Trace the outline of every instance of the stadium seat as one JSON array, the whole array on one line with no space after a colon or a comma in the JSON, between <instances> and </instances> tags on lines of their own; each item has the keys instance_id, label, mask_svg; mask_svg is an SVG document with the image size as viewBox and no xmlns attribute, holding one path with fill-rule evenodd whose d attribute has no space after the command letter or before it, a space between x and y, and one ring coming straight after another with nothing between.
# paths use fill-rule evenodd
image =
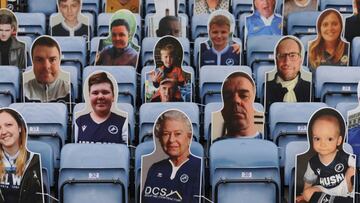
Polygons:
<instances>
[{"instance_id":1,"label":"stadium seat","mask_svg":"<svg viewBox=\"0 0 360 203\"><path fill-rule=\"evenodd\" d=\"M238 21L238 35L241 40L244 41L245 37L245 33L246 19L247 16L251 14L248 13L244 13L240 15Z\"/></svg>"},{"instance_id":2,"label":"stadium seat","mask_svg":"<svg viewBox=\"0 0 360 203\"><path fill-rule=\"evenodd\" d=\"M43 0L29 0L28 2L27 0L28 8L28 13L42 13L46 15L46 16L50 16L51 14L56 12L57 10L57 1L55 0L47 0L45 4Z\"/></svg>"},{"instance_id":3,"label":"stadium seat","mask_svg":"<svg viewBox=\"0 0 360 203\"><path fill-rule=\"evenodd\" d=\"M150 72L150 71L154 70L154 66L152 65L150 66L146 66L142 68L141 73L141 98L143 103L145 103L145 85L146 73ZM195 74L193 68L189 66L182 66L183 70L184 71L191 74L191 78L192 94L194 95L191 95L192 100L194 100L195 88Z\"/></svg>"},{"instance_id":4,"label":"stadium seat","mask_svg":"<svg viewBox=\"0 0 360 203\"><path fill-rule=\"evenodd\" d=\"M273 35L269 36L265 35L261 36L256 36L248 38L247 43L247 65L252 68L253 72L256 73L257 71L258 66L263 65L270 65L274 64L274 50L275 46L279 40L280 40L281 36ZM260 42L268 42L266 43L258 43Z\"/></svg>"},{"instance_id":5,"label":"stadium seat","mask_svg":"<svg viewBox=\"0 0 360 203\"><path fill-rule=\"evenodd\" d=\"M251 76L252 74L251 69L247 66L203 66L200 70L199 84L200 92L201 103L205 105L211 102L222 102L221 95L221 90L222 84L225 78L231 73L237 71L242 71L250 75Z\"/></svg>"},{"instance_id":6,"label":"stadium seat","mask_svg":"<svg viewBox=\"0 0 360 203\"><path fill-rule=\"evenodd\" d=\"M357 95L357 87L360 80L360 68L358 67L329 66L321 66L316 69L315 80L315 98L316 98L334 108L338 102L358 102Z\"/></svg>"},{"instance_id":7,"label":"stadium seat","mask_svg":"<svg viewBox=\"0 0 360 203\"><path fill-rule=\"evenodd\" d=\"M188 116L192 123L193 129L193 137L195 141L199 141L200 135L200 127L199 108L196 103L182 102L167 102L165 103L145 103L140 106L139 113L139 143L152 139L153 135L153 127L156 120L161 113L167 110L172 109L178 109L184 112Z\"/></svg>"},{"instance_id":8,"label":"stadium seat","mask_svg":"<svg viewBox=\"0 0 360 203\"><path fill-rule=\"evenodd\" d=\"M20 93L20 72L18 67L12 66L0 66L0 76L1 74L0 81L0 107L6 107L15 102L19 99Z\"/></svg>"},{"instance_id":9,"label":"stadium seat","mask_svg":"<svg viewBox=\"0 0 360 203\"><path fill-rule=\"evenodd\" d=\"M89 63L89 65L96 65L94 64L95 62L96 54L98 51L99 43L102 38L103 40L103 37L94 37L91 39L90 46Z\"/></svg>"},{"instance_id":10,"label":"stadium seat","mask_svg":"<svg viewBox=\"0 0 360 203\"><path fill-rule=\"evenodd\" d=\"M88 12L93 14L93 15L97 16L100 10L100 1L98 0L83 0L82 3L82 12Z\"/></svg>"},{"instance_id":11,"label":"stadium seat","mask_svg":"<svg viewBox=\"0 0 360 203\"><path fill-rule=\"evenodd\" d=\"M107 71L112 74L112 76L116 79L118 86L118 103L122 102L131 104L131 105L135 106L136 100L136 81L137 83L136 76L136 70L131 66L88 66L84 69L83 74L83 86L86 79L89 75L95 71L101 70L103 71Z\"/></svg>"},{"instance_id":12,"label":"stadium seat","mask_svg":"<svg viewBox=\"0 0 360 203\"><path fill-rule=\"evenodd\" d=\"M109 28L111 23L110 21L113 15L113 13L101 13L98 15L97 24L97 36L108 36L109 34ZM141 18L139 14L134 14L136 19L137 25L136 31L135 34L135 38L138 40L136 41L141 41L142 37L141 32L142 34L141 23Z\"/></svg>"},{"instance_id":13,"label":"stadium seat","mask_svg":"<svg viewBox=\"0 0 360 203\"><path fill-rule=\"evenodd\" d=\"M351 45L351 58L352 66L360 66L360 35L359 37L355 37L352 42Z\"/></svg>"},{"instance_id":14,"label":"stadium seat","mask_svg":"<svg viewBox=\"0 0 360 203\"><path fill-rule=\"evenodd\" d=\"M80 98L83 98L80 96L80 92L82 92L82 88L80 85L81 84L79 79L80 77L80 72L76 66L61 66L62 70L69 72L70 76L71 86L71 101L73 102L80 101ZM81 91L79 91L80 89Z\"/></svg>"},{"instance_id":15,"label":"stadium seat","mask_svg":"<svg viewBox=\"0 0 360 203\"><path fill-rule=\"evenodd\" d=\"M303 64L305 66L307 66L308 54L308 45L310 41L314 40L317 36L316 34L311 34L313 35L305 35L300 37L300 41L302 42L304 49L304 55L305 53L304 57Z\"/></svg>"},{"instance_id":16,"label":"stadium seat","mask_svg":"<svg viewBox=\"0 0 360 203\"><path fill-rule=\"evenodd\" d=\"M196 70L199 70L200 63L199 61L200 45L203 42L207 41L209 39L206 37L199 37L194 40L194 44L193 59L194 67L196 67ZM197 73L198 75L198 71L196 71Z\"/></svg>"},{"instance_id":17,"label":"stadium seat","mask_svg":"<svg viewBox=\"0 0 360 203\"><path fill-rule=\"evenodd\" d=\"M58 184L60 201L64 203L77 203L81 202L94 203L102 202L113 203L124 203L128 202L129 168L129 151L126 145L120 144L66 144L61 152L61 159Z\"/></svg>"},{"instance_id":18,"label":"stadium seat","mask_svg":"<svg viewBox=\"0 0 360 203\"><path fill-rule=\"evenodd\" d=\"M317 34L316 25L317 19L321 12L317 11L305 11L303 12L297 12L289 13L287 23L287 33L290 35L294 35L298 37L300 37L306 35L315 35Z\"/></svg>"},{"instance_id":19,"label":"stadium seat","mask_svg":"<svg viewBox=\"0 0 360 203\"><path fill-rule=\"evenodd\" d=\"M234 201L247 203L248 202L257 202L280 203L280 191L281 187L278 154L277 146L273 143L267 140L251 139L227 139L213 143L210 148L210 183L212 187L213 202L218 203L229 203Z\"/></svg>"},{"instance_id":20,"label":"stadium seat","mask_svg":"<svg viewBox=\"0 0 360 203\"><path fill-rule=\"evenodd\" d=\"M55 183L54 178L54 169L53 150L50 145L44 142L32 140L29 140L27 143L28 150L37 153L39 153L41 157L43 183L45 187L44 193L50 194L50 186L54 186ZM44 197L48 199L49 200L47 196Z\"/></svg>"},{"instance_id":21,"label":"stadium seat","mask_svg":"<svg viewBox=\"0 0 360 203\"><path fill-rule=\"evenodd\" d=\"M54 162L54 167L59 169L60 157L60 150L64 145L67 139L67 131L68 113L66 105L62 103L14 103L9 106L21 113L26 121L28 128L28 132L29 140L37 140L42 141L47 143L51 146L53 150Z\"/></svg>"},{"instance_id":22,"label":"stadium seat","mask_svg":"<svg viewBox=\"0 0 360 203\"><path fill-rule=\"evenodd\" d=\"M33 40L37 37L45 34L46 32L46 17L44 13L15 13L16 16L18 20L18 35L23 35L30 36ZM44 3L40 3L38 4L42 4ZM32 2L34 1L29 1Z\"/></svg>"},{"instance_id":23,"label":"stadium seat","mask_svg":"<svg viewBox=\"0 0 360 203\"><path fill-rule=\"evenodd\" d=\"M236 19L240 18L239 16L245 13L247 14L251 14L253 11L253 0L233 0L232 3L232 12L234 16Z\"/></svg>"},{"instance_id":24,"label":"stadium seat","mask_svg":"<svg viewBox=\"0 0 360 203\"><path fill-rule=\"evenodd\" d=\"M137 203L139 202L140 192L140 188L141 170L141 164L142 156L145 155L150 154L154 149L154 142L152 141L147 141L142 143L141 143L136 147L135 156L135 202ZM196 156L203 158L204 156L204 150L201 144L197 142L192 142L190 148L191 153Z\"/></svg>"},{"instance_id":25,"label":"stadium seat","mask_svg":"<svg viewBox=\"0 0 360 203\"><path fill-rule=\"evenodd\" d=\"M353 13L353 9L352 5L353 1L351 0L320 0L319 5L320 6L320 10L322 11L329 8L333 8L337 10L341 13Z\"/></svg>"},{"instance_id":26,"label":"stadium seat","mask_svg":"<svg viewBox=\"0 0 360 203\"><path fill-rule=\"evenodd\" d=\"M74 37L54 37L54 38L58 43L60 45L62 54L61 57L61 64L64 65L74 65L80 69L78 70L82 70L87 64L87 46L86 39L82 37L78 36Z\"/></svg>"},{"instance_id":27,"label":"stadium seat","mask_svg":"<svg viewBox=\"0 0 360 203\"><path fill-rule=\"evenodd\" d=\"M191 25L191 39L194 40L199 37L207 37L208 35L208 27L207 29L208 20L210 16L209 14L199 14L201 15L196 15L192 16Z\"/></svg>"},{"instance_id":28,"label":"stadium seat","mask_svg":"<svg viewBox=\"0 0 360 203\"><path fill-rule=\"evenodd\" d=\"M154 50L155 46L158 42L160 38L156 37L145 37L142 42L141 56L142 62L142 67L149 65L153 65L155 64L154 57ZM190 43L188 39L186 38L177 38L182 46L183 52L183 65L189 66L190 64Z\"/></svg>"},{"instance_id":29,"label":"stadium seat","mask_svg":"<svg viewBox=\"0 0 360 203\"><path fill-rule=\"evenodd\" d=\"M26 61L27 59L26 64L27 66L31 66L32 62L31 63L30 53L30 49L32 45L33 39L29 36L17 36L17 39L20 41L25 43L26 49L26 54L27 56Z\"/></svg>"},{"instance_id":30,"label":"stadium seat","mask_svg":"<svg viewBox=\"0 0 360 203\"><path fill-rule=\"evenodd\" d=\"M265 89L265 77L266 73L275 69L276 68L275 65L260 65L257 70L257 71L254 75L254 76L256 83L256 99L257 99L261 102L259 103L264 103Z\"/></svg>"},{"instance_id":31,"label":"stadium seat","mask_svg":"<svg viewBox=\"0 0 360 203\"><path fill-rule=\"evenodd\" d=\"M145 12L146 14L150 13L154 13L156 12L154 0L144 0L145 4ZM176 2L179 2L179 8L178 13L186 13L186 3L188 3L184 0L180 0Z\"/></svg>"},{"instance_id":32,"label":"stadium seat","mask_svg":"<svg viewBox=\"0 0 360 203\"><path fill-rule=\"evenodd\" d=\"M277 102L270 105L269 118L269 129L270 133L269 138L279 147L280 161L280 166L283 167L284 165L284 151L287 144L292 141L300 141L307 140L307 125L309 120L311 116L315 111L319 109L328 106L323 103L300 103L302 102L294 103L289 103Z\"/></svg>"},{"instance_id":33,"label":"stadium seat","mask_svg":"<svg viewBox=\"0 0 360 203\"><path fill-rule=\"evenodd\" d=\"M356 108L359 104L360 103L354 102L341 102L337 104L335 108L339 111L344 118L347 123L348 111L349 111Z\"/></svg>"},{"instance_id":34,"label":"stadium seat","mask_svg":"<svg viewBox=\"0 0 360 203\"><path fill-rule=\"evenodd\" d=\"M128 116L128 122L129 140L129 144L134 144L135 136L135 131L134 133L135 127L135 117L134 108L131 104L125 103L117 103L117 109L127 112ZM85 107L85 103L78 103L74 106L72 122L73 126L75 125L75 113L78 112L82 111ZM75 131L73 131L73 138L75 138L76 139L71 140L76 143L77 142L76 137L77 137L77 132Z\"/></svg>"}]
</instances>

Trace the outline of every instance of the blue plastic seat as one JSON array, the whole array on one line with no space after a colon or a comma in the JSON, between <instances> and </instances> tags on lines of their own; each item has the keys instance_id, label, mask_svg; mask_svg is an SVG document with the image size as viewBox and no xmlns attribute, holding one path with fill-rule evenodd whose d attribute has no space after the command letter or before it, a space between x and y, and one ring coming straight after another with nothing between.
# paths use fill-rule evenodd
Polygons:
<instances>
[{"instance_id":1,"label":"blue plastic seat","mask_svg":"<svg viewBox=\"0 0 360 203\"><path fill-rule=\"evenodd\" d=\"M43 0L29 0L31 1L27 1L28 11L30 13L43 13L47 16L49 16L57 11L57 1L55 0L47 0L45 4Z\"/></svg>"},{"instance_id":2,"label":"blue plastic seat","mask_svg":"<svg viewBox=\"0 0 360 203\"><path fill-rule=\"evenodd\" d=\"M10 107L16 110L23 115L28 127L28 132L29 140L37 140L48 143L53 148L54 166L55 168L59 168L60 158L60 150L64 145L68 137L67 135L67 131L68 113L66 105L62 103L15 103L10 105Z\"/></svg>"},{"instance_id":3,"label":"blue plastic seat","mask_svg":"<svg viewBox=\"0 0 360 203\"><path fill-rule=\"evenodd\" d=\"M317 21L318 16L320 15L320 11L305 11L303 12L297 12L289 13L287 21L287 33L290 35L294 35L298 37L300 37L306 35L316 35L317 33L316 27Z\"/></svg>"},{"instance_id":4,"label":"blue plastic seat","mask_svg":"<svg viewBox=\"0 0 360 203\"><path fill-rule=\"evenodd\" d=\"M15 13L16 16L18 20L18 35L23 35L30 36L33 40L37 37L46 34L46 17L44 13ZM38 4L42 4L44 3L40 3ZM34 1L29 1L32 2Z\"/></svg>"},{"instance_id":5,"label":"blue plastic seat","mask_svg":"<svg viewBox=\"0 0 360 203\"><path fill-rule=\"evenodd\" d=\"M131 104L131 105L135 106L137 92L136 91L136 81L137 83L136 76L136 70L131 66L88 66L84 69L83 74L83 86L87 77L92 73L99 70L106 71L112 74L112 76L116 79L118 86L118 102L122 102Z\"/></svg>"},{"instance_id":6,"label":"blue plastic seat","mask_svg":"<svg viewBox=\"0 0 360 203\"><path fill-rule=\"evenodd\" d=\"M353 13L353 1L351 0L320 0L319 5L320 5L320 9L321 11L329 8L333 8L337 10L341 13Z\"/></svg>"},{"instance_id":7,"label":"blue plastic seat","mask_svg":"<svg viewBox=\"0 0 360 203\"><path fill-rule=\"evenodd\" d=\"M163 103L145 103L140 106L139 115L139 143L147 140L151 140L153 137L153 127L156 120L161 113L167 110L172 109L178 109L184 112L188 116L192 123L193 129L193 137L195 141L199 141L200 135L200 127L199 108L196 103L182 102L165 102L167 103L161 102Z\"/></svg>"},{"instance_id":8,"label":"blue plastic seat","mask_svg":"<svg viewBox=\"0 0 360 203\"><path fill-rule=\"evenodd\" d=\"M221 90L222 84L225 78L233 72L239 71L243 71L251 76L252 74L251 69L247 66L203 66L200 70L199 84L200 92L201 103L205 105L211 102L222 102L221 95Z\"/></svg>"},{"instance_id":9,"label":"blue plastic seat","mask_svg":"<svg viewBox=\"0 0 360 203\"><path fill-rule=\"evenodd\" d=\"M359 37L355 37L351 43L351 59L352 59L351 61L353 66L360 66L360 35Z\"/></svg>"},{"instance_id":10,"label":"blue plastic seat","mask_svg":"<svg viewBox=\"0 0 360 203\"><path fill-rule=\"evenodd\" d=\"M98 0L83 0L82 3L82 12L88 12L94 14L96 17L99 13L100 9L100 1Z\"/></svg>"},{"instance_id":11,"label":"blue plastic seat","mask_svg":"<svg viewBox=\"0 0 360 203\"><path fill-rule=\"evenodd\" d=\"M150 13L154 13L156 12L154 0L144 0L145 4L145 12L146 14ZM176 2L179 2L178 8L178 10L179 8L178 13L186 13L187 8L186 10L187 2L184 0L180 0Z\"/></svg>"},{"instance_id":12,"label":"blue plastic seat","mask_svg":"<svg viewBox=\"0 0 360 203\"><path fill-rule=\"evenodd\" d=\"M227 139L213 143L210 148L210 183L212 187L213 202L228 203L235 201L241 203L256 202L279 203L281 199L280 194L281 186L278 153L277 145L267 140L251 139Z\"/></svg>"},{"instance_id":13,"label":"blue plastic seat","mask_svg":"<svg viewBox=\"0 0 360 203\"><path fill-rule=\"evenodd\" d=\"M267 36L269 35L264 35L260 36L255 36L248 38L247 43L247 64L253 71L255 73L257 72L257 68L261 65L273 65L275 60L274 55L274 50L277 43L280 40L281 36L275 35ZM267 42L265 43L258 43L260 42Z\"/></svg>"},{"instance_id":14,"label":"blue plastic seat","mask_svg":"<svg viewBox=\"0 0 360 203\"><path fill-rule=\"evenodd\" d=\"M128 202L129 168L129 151L126 145L120 144L66 144L61 152L61 159L58 184L60 201L64 203L77 203L81 202L94 203L102 202L113 203L124 203Z\"/></svg>"},{"instance_id":15,"label":"blue plastic seat","mask_svg":"<svg viewBox=\"0 0 360 203\"><path fill-rule=\"evenodd\" d=\"M12 103L16 102L19 98L20 94L19 95L20 89L20 72L18 67L12 66L0 66L0 76L1 74L0 81L0 107L4 107L8 106Z\"/></svg>"},{"instance_id":16,"label":"blue plastic seat","mask_svg":"<svg viewBox=\"0 0 360 203\"><path fill-rule=\"evenodd\" d=\"M337 103L342 102L358 102L357 95L357 87L360 80L360 68L358 67L329 66L321 66L316 69L315 86L315 98L317 98L322 102L324 102L330 106L335 107Z\"/></svg>"},{"instance_id":17,"label":"blue plastic seat","mask_svg":"<svg viewBox=\"0 0 360 203\"><path fill-rule=\"evenodd\" d=\"M54 186L55 183L54 178L54 169L53 150L49 144L44 142L32 140L27 141L28 150L37 153L39 153L41 157L42 171L43 184L44 184L46 191L43 192L49 194L50 194L50 186ZM46 195L45 198L49 198Z\"/></svg>"},{"instance_id":18,"label":"blue plastic seat","mask_svg":"<svg viewBox=\"0 0 360 203\"><path fill-rule=\"evenodd\" d=\"M356 108L359 104L356 102L350 102L352 103L346 102L341 102L336 105L336 108L341 114L345 119L347 123L348 111L349 111Z\"/></svg>"},{"instance_id":19,"label":"blue plastic seat","mask_svg":"<svg viewBox=\"0 0 360 203\"><path fill-rule=\"evenodd\" d=\"M61 58L61 64L64 65L70 65L78 67L80 71L81 70L87 65L87 45L86 40L84 37L78 36L74 36L76 37L54 37L54 38L58 43L61 48L62 55Z\"/></svg>"},{"instance_id":20,"label":"blue plastic seat","mask_svg":"<svg viewBox=\"0 0 360 203\"><path fill-rule=\"evenodd\" d=\"M199 37L207 37L208 35L208 30L207 26L208 24L208 20L210 16L209 14L199 14L201 15L196 15L192 16L191 25L191 39L194 40Z\"/></svg>"},{"instance_id":21,"label":"blue plastic seat","mask_svg":"<svg viewBox=\"0 0 360 203\"><path fill-rule=\"evenodd\" d=\"M79 101L81 97L80 97L79 93L82 91L79 91L80 85L81 84L79 79L80 77L80 70L75 66L61 66L62 70L69 72L70 76L71 88L71 100L72 102Z\"/></svg>"},{"instance_id":22,"label":"blue plastic seat","mask_svg":"<svg viewBox=\"0 0 360 203\"><path fill-rule=\"evenodd\" d=\"M245 13L250 14L253 12L253 1L251 0L233 0L232 3L232 12L236 19L238 19L239 16Z\"/></svg>"}]
</instances>

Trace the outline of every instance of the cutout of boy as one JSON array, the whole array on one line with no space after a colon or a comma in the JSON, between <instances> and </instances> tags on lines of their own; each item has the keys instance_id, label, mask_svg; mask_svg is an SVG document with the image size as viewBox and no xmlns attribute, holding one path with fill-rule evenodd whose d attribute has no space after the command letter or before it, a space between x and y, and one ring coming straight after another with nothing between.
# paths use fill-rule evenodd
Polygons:
<instances>
[{"instance_id":1,"label":"cutout of boy","mask_svg":"<svg viewBox=\"0 0 360 203\"><path fill-rule=\"evenodd\" d=\"M306 171L304 175L304 186L302 195L298 196L296 199L297 202L323 203L327 202L336 203L352 203L354 194L353 180L355 176L355 157L343 151L342 145L345 135L345 123L340 113L331 108L323 108L314 113L309 122L308 133L308 137L310 146L315 153L308 162Z\"/></svg>"},{"instance_id":2,"label":"cutout of boy","mask_svg":"<svg viewBox=\"0 0 360 203\"><path fill-rule=\"evenodd\" d=\"M82 0L57 0L58 5L59 15L55 15L50 19L51 31L51 36L83 36L87 38L89 37L89 22L88 18L80 13L81 11ZM60 23L58 19L62 16L62 21L61 19Z\"/></svg>"},{"instance_id":3,"label":"cutout of boy","mask_svg":"<svg viewBox=\"0 0 360 203\"><path fill-rule=\"evenodd\" d=\"M227 65L231 66L236 65L240 65L240 47L242 46L231 40L232 38L233 28L232 23L235 21L228 18L233 15L224 11L220 11L218 12L214 12L212 19L211 17L208 26L209 40L200 44L200 67L207 65Z\"/></svg>"},{"instance_id":4,"label":"cutout of boy","mask_svg":"<svg viewBox=\"0 0 360 203\"><path fill-rule=\"evenodd\" d=\"M151 79L154 87L158 88L164 79L171 79L175 86L184 86L185 84L185 78L181 67L177 66L174 59L176 58L175 53L175 47L174 45L169 43L170 44L165 44L164 46L160 47L160 55L161 61L163 65L155 68L155 70L151 76ZM172 98L167 101L168 102L179 101L183 101L181 97L181 93L179 89L177 87ZM156 101L156 98L160 96L161 94L161 87L152 97L151 101Z\"/></svg>"},{"instance_id":5,"label":"cutout of boy","mask_svg":"<svg viewBox=\"0 0 360 203\"><path fill-rule=\"evenodd\" d=\"M16 33L18 24L15 16L12 12L6 9L1 9L0 12L0 65L12 65L17 67L21 70L25 70L26 66L26 59L25 44L19 41L16 37Z\"/></svg>"}]
</instances>

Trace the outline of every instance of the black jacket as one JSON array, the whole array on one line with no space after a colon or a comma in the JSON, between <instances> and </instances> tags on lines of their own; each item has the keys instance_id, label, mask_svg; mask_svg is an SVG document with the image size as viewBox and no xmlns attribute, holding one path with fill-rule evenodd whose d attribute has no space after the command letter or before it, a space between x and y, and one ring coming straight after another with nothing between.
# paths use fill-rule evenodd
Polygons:
<instances>
[{"instance_id":1,"label":"black jacket","mask_svg":"<svg viewBox=\"0 0 360 203\"><path fill-rule=\"evenodd\" d=\"M288 92L287 88L283 88L281 84L280 83L276 83L277 73L275 77L273 80L266 83L266 96L265 100L266 104L266 111L269 111L269 108L272 103L277 102L283 102L284 95ZM311 86L310 82L306 81L301 78L301 75L299 75L299 78L297 83L294 89L294 91L296 95L297 102L310 102L311 98Z\"/></svg>"},{"instance_id":2,"label":"black jacket","mask_svg":"<svg viewBox=\"0 0 360 203\"><path fill-rule=\"evenodd\" d=\"M41 177L41 167L40 163L39 156L40 155L32 153L28 153L29 158L31 158L30 162L27 166L24 174L21 180L20 187L20 195L17 203L42 203L43 201L42 189L41 185L42 181ZM4 203L5 202L2 193L0 193L0 203ZM36 194L36 193L40 193L41 194Z\"/></svg>"}]
</instances>

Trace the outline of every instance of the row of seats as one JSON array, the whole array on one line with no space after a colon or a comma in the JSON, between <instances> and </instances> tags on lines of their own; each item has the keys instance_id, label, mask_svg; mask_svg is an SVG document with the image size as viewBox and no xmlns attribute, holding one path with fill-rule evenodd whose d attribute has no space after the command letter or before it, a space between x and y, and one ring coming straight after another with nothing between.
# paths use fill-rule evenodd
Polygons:
<instances>
[{"instance_id":1,"label":"row of seats","mask_svg":"<svg viewBox=\"0 0 360 203\"><path fill-rule=\"evenodd\" d=\"M295 176L295 165L296 155L305 152L308 147L307 141L294 141L289 143L286 148L285 163L282 167L279 163L278 147L273 143L265 140L243 139L234 139L214 143L210 148L209 157L209 177L208 182L211 187L212 201L217 202L231 202L235 199L240 199L244 202L268 202L278 203L282 202L281 191L283 187L289 187L289 203L293 200ZM131 167L129 150L125 145L113 144L106 145L100 144L66 144L61 151L61 159L59 171L58 190L59 197L61 202L97 202L101 201L112 202L129 202L130 173ZM135 152L135 165L133 169L135 176L135 200L139 203L141 168L141 157L152 152L154 148L153 142L149 141L139 145ZM46 143L34 141L29 141L29 148L36 152L41 153L42 157L44 182L51 181L48 175L55 170L52 166L51 159L48 155L51 151L51 147L48 147ZM192 154L205 159L203 147L199 143L193 142L190 149ZM344 144L345 151L352 153L351 145ZM284 168L284 177L280 172L280 168ZM208 188L203 187L202 193L205 194ZM202 164L203 171L208 169Z\"/></svg>"},{"instance_id":2,"label":"row of seats","mask_svg":"<svg viewBox=\"0 0 360 203\"><path fill-rule=\"evenodd\" d=\"M357 102L357 85L360 80L360 67L354 67L320 66L316 71L316 77L314 77L314 92L312 93L314 100L324 102L333 107L340 102ZM91 66L85 67L81 79L76 67L72 66L63 66L64 70L70 72L73 101L80 102L84 101L81 95L83 84L80 80L86 78L92 73L97 70L107 71L113 75L117 81L119 91L118 94L118 102L129 103L135 108L138 90L140 91L143 104L144 102L145 73L155 68L152 66L148 66L143 69L142 73L139 77L133 67L127 67ZM221 87L224 79L231 73L235 71L243 71L250 75L254 74L248 66L205 66L200 69L198 86L195 86L194 74L191 67L185 67L184 70L192 73L193 102L197 102L205 105L212 102L222 102L221 95ZM21 100L20 84L19 82L20 74L18 68L11 66L1 66L0 73L4 73L0 80L0 105L5 106ZM265 79L265 72L273 69L273 66L265 65L267 66L260 66L255 74L257 77L256 81L257 91L257 101L263 102ZM139 88L138 86L138 79L141 80Z\"/></svg>"}]
</instances>

